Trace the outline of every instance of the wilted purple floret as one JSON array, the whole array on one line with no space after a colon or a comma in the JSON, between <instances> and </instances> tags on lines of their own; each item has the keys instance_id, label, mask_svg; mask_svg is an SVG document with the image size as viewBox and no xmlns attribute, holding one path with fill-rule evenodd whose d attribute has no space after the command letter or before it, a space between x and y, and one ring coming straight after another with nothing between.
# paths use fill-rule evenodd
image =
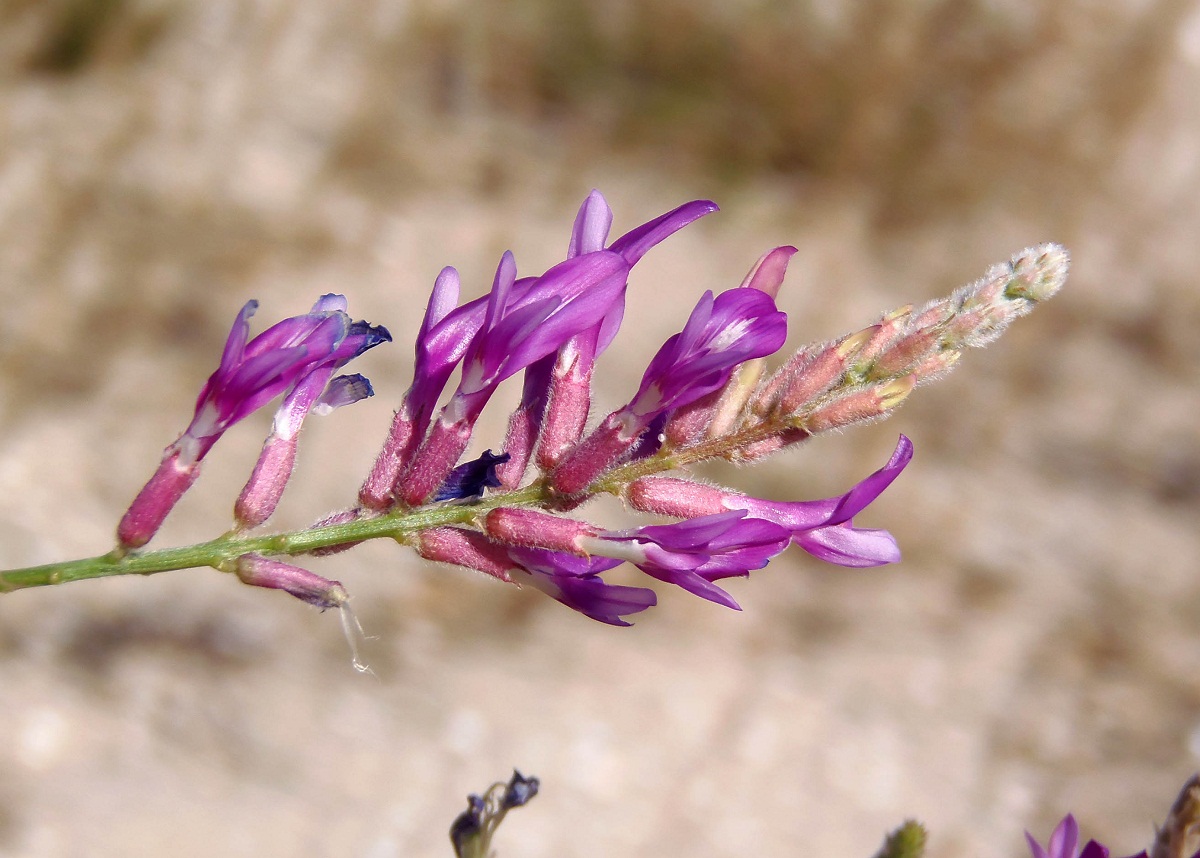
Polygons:
<instances>
[{"instance_id":1,"label":"wilted purple floret","mask_svg":"<svg viewBox=\"0 0 1200 858\"><path fill-rule=\"evenodd\" d=\"M259 304L249 301L236 319L226 343L219 367L207 381L199 394L192 422L175 445L184 463L199 461L227 429L301 381L310 373L326 369L331 375L335 368L374 346L392 339L385 328L352 321L346 313L346 300L342 295L321 296L309 313L281 321L253 339L249 339L249 320Z\"/></svg>"},{"instance_id":2,"label":"wilted purple floret","mask_svg":"<svg viewBox=\"0 0 1200 858\"><path fill-rule=\"evenodd\" d=\"M505 453L495 455L489 448L480 457L455 467L432 499L436 501L476 498L482 497L486 488L499 488L502 484L496 473L497 466L509 460L509 455Z\"/></svg>"},{"instance_id":3,"label":"wilted purple floret","mask_svg":"<svg viewBox=\"0 0 1200 858\"><path fill-rule=\"evenodd\" d=\"M751 570L763 568L770 560L788 547L791 535L785 528L766 520L748 517L744 509L691 519L668 525L653 525L626 531L605 533L599 539L585 543L596 553L613 554L627 560L652 577L678 586L698 596L734 609L740 609L731 596L711 582L722 578L747 575ZM608 548L615 543L622 547L614 553ZM610 545L597 546L601 541Z\"/></svg>"},{"instance_id":4,"label":"wilted purple floret","mask_svg":"<svg viewBox=\"0 0 1200 858\"><path fill-rule=\"evenodd\" d=\"M652 589L606 584L599 574L620 565L621 560L602 557L584 558L561 552L532 548L509 547L508 555L520 568L512 571L513 580L528 583L563 604L595 620L612 625L627 626L632 625L623 617L649 609L657 603L657 597Z\"/></svg>"}]
</instances>

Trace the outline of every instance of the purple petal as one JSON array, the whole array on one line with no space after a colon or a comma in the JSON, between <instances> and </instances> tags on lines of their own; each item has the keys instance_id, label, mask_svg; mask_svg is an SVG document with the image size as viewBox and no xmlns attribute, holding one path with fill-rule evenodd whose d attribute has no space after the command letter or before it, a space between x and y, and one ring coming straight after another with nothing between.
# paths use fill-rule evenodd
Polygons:
<instances>
[{"instance_id":1,"label":"purple petal","mask_svg":"<svg viewBox=\"0 0 1200 858\"><path fill-rule=\"evenodd\" d=\"M1052 834L1049 843L1049 851L1051 858L1075 858L1079 832L1077 823L1072 814L1068 814L1060 823Z\"/></svg>"},{"instance_id":2,"label":"purple petal","mask_svg":"<svg viewBox=\"0 0 1200 858\"><path fill-rule=\"evenodd\" d=\"M317 414L324 415L338 408L357 402L374 395L374 391L368 379L360 374L351 374L337 377L331 380L315 403L312 410Z\"/></svg>"},{"instance_id":3,"label":"purple petal","mask_svg":"<svg viewBox=\"0 0 1200 858\"><path fill-rule=\"evenodd\" d=\"M529 583L561 603L595 620L617 626L631 625L622 618L627 615L640 612L655 605L658 599L651 589L606 584L598 574L619 565L622 561L603 557L584 558L544 549L509 548L509 557L530 575Z\"/></svg>"},{"instance_id":4,"label":"purple petal","mask_svg":"<svg viewBox=\"0 0 1200 858\"><path fill-rule=\"evenodd\" d=\"M857 484L848 492L842 495L820 500L791 502L771 501L745 496L731 496L726 503L748 510L750 515L775 522L795 532L809 531L816 528L844 523L863 510L889 486L913 458L913 444L906 436L901 435L890 459L884 466Z\"/></svg>"},{"instance_id":5,"label":"purple petal","mask_svg":"<svg viewBox=\"0 0 1200 858\"><path fill-rule=\"evenodd\" d=\"M344 295L333 293L328 293L320 297L314 304L310 312L315 313L331 313L336 312L345 313L348 309L348 301Z\"/></svg>"},{"instance_id":6,"label":"purple petal","mask_svg":"<svg viewBox=\"0 0 1200 858\"><path fill-rule=\"evenodd\" d=\"M630 231L614 241L609 247L610 250L623 256L630 266L635 265L648 250L685 226L705 215L718 210L715 203L705 200L700 200L687 203Z\"/></svg>"},{"instance_id":7,"label":"purple petal","mask_svg":"<svg viewBox=\"0 0 1200 858\"><path fill-rule=\"evenodd\" d=\"M887 530L855 529L846 524L840 524L798 533L793 536L793 542L815 557L844 567L857 568L873 567L898 562L901 558L900 550L893 536Z\"/></svg>"},{"instance_id":8,"label":"purple petal","mask_svg":"<svg viewBox=\"0 0 1200 858\"><path fill-rule=\"evenodd\" d=\"M419 340L423 340L434 326L443 321L458 304L461 288L459 275L453 267L447 266L439 273L432 290L418 335Z\"/></svg>"},{"instance_id":9,"label":"purple petal","mask_svg":"<svg viewBox=\"0 0 1200 858\"><path fill-rule=\"evenodd\" d=\"M250 327L249 320L255 313L259 305L258 301L250 300L243 307L235 319L225 345L217 373L229 372L240 361L248 340Z\"/></svg>"},{"instance_id":10,"label":"purple petal","mask_svg":"<svg viewBox=\"0 0 1200 858\"><path fill-rule=\"evenodd\" d=\"M496 473L496 467L508 461L510 457L506 452L495 456L489 448L479 457L456 467L437 491L433 498L434 501L475 498L482 497L487 488L498 488L502 483Z\"/></svg>"},{"instance_id":11,"label":"purple petal","mask_svg":"<svg viewBox=\"0 0 1200 858\"><path fill-rule=\"evenodd\" d=\"M613 219L613 214L604 197L598 190L592 190L580 208L573 226L567 257L571 258L603 249L609 233Z\"/></svg>"},{"instance_id":12,"label":"purple petal","mask_svg":"<svg viewBox=\"0 0 1200 858\"><path fill-rule=\"evenodd\" d=\"M684 406L722 387L736 366L744 361L772 354L781 347L786 338L786 315L777 310L770 296L757 290L734 288L714 298L709 291L701 298L682 331L668 340L654 357L644 375L638 392L627 408L647 421L665 411Z\"/></svg>"}]
</instances>

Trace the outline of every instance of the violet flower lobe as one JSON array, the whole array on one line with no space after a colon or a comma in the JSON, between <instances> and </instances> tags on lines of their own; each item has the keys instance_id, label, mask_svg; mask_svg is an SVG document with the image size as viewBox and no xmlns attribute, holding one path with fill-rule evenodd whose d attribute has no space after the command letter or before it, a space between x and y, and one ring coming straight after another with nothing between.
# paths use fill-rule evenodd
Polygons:
<instances>
[{"instance_id":1,"label":"violet flower lobe","mask_svg":"<svg viewBox=\"0 0 1200 858\"><path fill-rule=\"evenodd\" d=\"M898 562L901 553L892 535L886 531L853 527L853 519L887 488L911 461L914 446L906 436L901 435L893 454L885 465L840 496L812 501L786 502L764 500L713 486L675 478L653 476L637 479L627 488L627 499L635 509L680 517L710 515L732 510L744 510L749 517L775 523L789 531L791 542L816 557L845 567L869 567Z\"/></svg>"},{"instance_id":2,"label":"violet flower lobe","mask_svg":"<svg viewBox=\"0 0 1200 858\"><path fill-rule=\"evenodd\" d=\"M606 532L596 537L579 540L582 548L596 555L625 560L635 565L645 574L737 611L741 609L730 595L712 582L723 578L748 575L750 571L763 568L770 560L788 547L790 535L786 529L769 521L749 517L744 510L736 510L665 525L652 525L620 532Z\"/></svg>"},{"instance_id":3,"label":"violet flower lobe","mask_svg":"<svg viewBox=\"0 0 1200 858\"><path fill-rule=\"evenodd\" d=\"M603 557L584 558L565 553L533 548L510 547L507 552L514 565L509 571L512 580L519 584L528 584L563 604L593 619L610 625L631 626L625 617L645 610L657 604L657 597L653 589L609 584L602 579L600 574L621 564L622 560Z\"/></svg>"},{"instance_id":4,"label":"violet flower lobe","mask_svg":"<svg viewBox=\"0 0 1200 858\"><path fill-rule=\"evenodd\" d=\"M725 606L738 609L736 602L723 590L711 582L722 578L747 575L751 570L759 569L788 547L792 535L785 528L768 521L749 517L744 510L727 511L664 525L652 525L621 531L605 531L589 523L526 508L499 507L489 512L485 519L486 533L496 542L593 559L600 558L629 562L648 575Z\"/></svg>"},{"instance_id":5,"label":"violet flower lobe","mask_svg":"<svg viewBox=\"0 0 1200 858\"><path fill-rule=\"evenodd\" d=\"M597 429L566 456L552 476L553 487L562 494L577 494L633 447L641 434L659 418L723 387L736 367L743 362L777 352L786 338L786 314L777 310L771 296L755 289L731 289L715 297L709 291L704 294L682 331L668 339L653 358L632 401L608 416Z\"/></svg>"}]
</instances>

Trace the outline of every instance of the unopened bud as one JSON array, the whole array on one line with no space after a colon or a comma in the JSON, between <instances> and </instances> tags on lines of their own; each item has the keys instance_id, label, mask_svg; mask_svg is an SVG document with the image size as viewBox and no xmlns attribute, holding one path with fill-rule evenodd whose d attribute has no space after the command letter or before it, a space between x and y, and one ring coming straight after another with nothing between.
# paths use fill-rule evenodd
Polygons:
<instances>
[{"instance_id":1,"label":"unopened bud","mask_svg":"<svg viewBox=\"0 0 1200 858\"><path fill-rule=\"evenodd\" d=\"M884 351L887 346L904 330L908 327L912 311L912 305L906 305L893 310L882 317L880 321L866 330L871 332L869 338L857 351L854 362L859 364L871 361Z\"/></svg>"},{"instance_id":2,"label":"unopened bud","mask_svg":"<svg viewBox=\"0 0 1200 858\"><path fill-rule=\"evenodd\" d=\"M848 336L826 347L814 355L811 359L795 370L790 381L780 395L778 411L785 415L794 414L836 384L842 378L851 359L858 359L858 354L875 336L876 328L872 327Z\"/></svg>"},{"instance_id":3,"label":"unopened bud","mask_svg":"<svg viewBox=\"0 0 1200 858\"><path fill-rule=\"evenodd\" d=\"M803 420L803 428L814 434L879 417L895 407L906 398L915 385L915 379L910 375L888 383L859 390L844 396L822 407Z\"/></svg>"},{"instance_id":4,"label":"unopened bud","mask_svg":"<svg viewBox=\"0 0 1200 858\"><path fill-rule=\"evenodd\" d=\"M1014 256L1010 263L1012 275L1006 284L1004 294L1010 301L1019 299L1035 303L1047 300L1058 293L1065 281L1069 267L1069 253L1060 244L1046 243L1026 250Z\"/></svg>"},{"instance_id":5,"label":"unopened bud","mask_svg":"<svg viewBox=\"0 0 1200 858\"><path fill-rule=\"evenodd\" d=\"M509 570L514 566L503 546L491 541L478 532L452 527L440 527L421 531L417 545L418 554L428 560L453 564L477 570L510 583Z\"/></svg>"},{"instance_id":6,"label":"unopened bud","mask_svg":"<svg viewBox=\"0 0 1200 858\"><path fill-rule=\"evenodd\" d=\"M169 447L155 473L141 490L118 524L117 534L119 545L125 549L138 548L148 543L161 526L165 518L198 477L200 470L200 461L194 461L187 465L181 464L180 450Z\"/></svg>"},{"instance_id":7,"label":"unopened bud","mask_svg":"<svg viewBox=\"0 0 1200 858\"><path fill-rule=\"evenodd\" d=\"M680 518L694 518L728 511L722 504L722 499L727 493L722 489L701 483L670 477L649 476L634 480L626 489L625 497L633 508L641 511Z\"/></svg>"},{"instance_id":8,"label":"unopened bud","mask_svg":"<svg viewBox=\"0 0 1200 858\"><path fill-rule=\"evenodd\" d=\"M910 370L911 377L915 379L918 385L938 378L954 367L960 358L962 353L956 350L944 350L928 357Z\"/></svg>"},{"instance_id":9,"label":"unopened bud","mask_svg":"<svg viewBox=\"0 0 1200 858\"><path fill-rule=\"evenodd\" d=\"M281 437L272 434L266 441L251 475L235 503L234 517L239 530L249 529L262 524L273 514L294 469L299 436Z\"/></svg>"},{"instance_id":10,"label":"unopened bud","mask_svg":"<svg viewBox=\"0 0 1200 858\"><path fill-rule=\"evenodd\" d=\"M800 443L810 438L813 433L803 428L788 428L767 438L749 443L733 451L727 458L734 462L745 463L759 460L790 446Z\"/></svg>"},{"instance_id":11,"label":"unopened bud","mask_svg":"<svg viewBox=\"0 0 1200 858\"><path fill-rule=\"evenodd\" d=\"M918 330L903 336L887 347L870 368L869 378L881 379L902 374L911 367L921 362L933 351L937 349L940 333L930 329Z\"/></svg>"},{"instance_id":12,"label":"unopened bud","mask_svg":"<svg viewBox=\"0 0 1200 858\"><path fill-rule=\"evenodd\" d=\"M585 556L586 552L580 547L580 539L598 534L600 530L584 522L525 508L508 508L502 507L490 511L485 518L485 529L488 536L500 543L529 547L545 548Z\"/></svg>"}]
</instances>

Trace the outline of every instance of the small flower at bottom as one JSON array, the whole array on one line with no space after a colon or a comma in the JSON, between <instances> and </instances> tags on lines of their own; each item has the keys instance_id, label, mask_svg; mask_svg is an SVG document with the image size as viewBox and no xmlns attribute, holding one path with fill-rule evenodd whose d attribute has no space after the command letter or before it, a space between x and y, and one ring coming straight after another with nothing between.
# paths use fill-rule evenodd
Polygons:
<instances>
[{"instance_id":1,"label":"small flower at bottom","mask_svg":"<svg viewBox=\"0 0 1200 858\"><path fill-rule=\"evenodd\" d=\"M713 486L669 477L646 477L631 482L626 496L633 508L678 517L709 515L731 510L744 510L749 517L774 522L789 531L792 542L818 558L846 567L868 567L898 562L901 552L888 531L853 527L853 519L887 488L911 461L914 445L902 434L893 453L886 465L864 479L843 495L815 501L782 502L759 499Z\"/></svg>"},{"instance_id":2,"label":"small flower at bottom","mask_svg":"<svg viewBox=\"0 0 1200 858\"><path fill-rule=\"evenodd\" d=\"M604 557L613 562L628 561L648 575L725 606L738 609L737 603L712 581L728 577L741 576L766 565L769 560L787 548L791 535L785 528L765 520L749 518L744 510L725 512L665 525L652 525L624 531L604 531L588 523L528 509L500 508L490 511L484 523L491 538L514 545L532 546L565 557L589 558L593 562Z\"/></svg>"},{"instance_id":3,"label":"small flower at bottom","mask_svg":"<svg viewBox=\"0 0 1200 858\"><path fill-rule=\"evenodd\" d=\"M613 585L602 580L599 574L620 565L621 560L601 557L584 558L564 553L535 548L510 547L507 554L516 565L508 572L515 583L527 583L565 605L593 619L610 625L631 626L623 617L652 608L657 602L656 593L648 588Z\"/></svg>"}]
</instances>

